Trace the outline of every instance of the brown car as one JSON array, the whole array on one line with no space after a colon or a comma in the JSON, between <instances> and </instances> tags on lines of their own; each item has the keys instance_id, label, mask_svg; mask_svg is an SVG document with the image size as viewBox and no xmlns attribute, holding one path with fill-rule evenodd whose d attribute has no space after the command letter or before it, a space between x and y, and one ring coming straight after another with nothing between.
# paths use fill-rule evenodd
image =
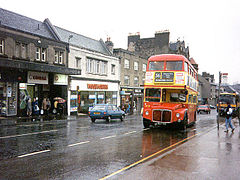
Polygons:
<instances>
[{"instance_id":1,"label":"brown car","mask_svg":"<svg viewBox=\"0 0 240 180\"><path fill-rule=\"evenodd\" d=\"M198 114L202 112L206 112L208 114L212 113L211 112L210 106L208 105L199 105L197 109L197 112Z\"/></svg>"}]
</instances>

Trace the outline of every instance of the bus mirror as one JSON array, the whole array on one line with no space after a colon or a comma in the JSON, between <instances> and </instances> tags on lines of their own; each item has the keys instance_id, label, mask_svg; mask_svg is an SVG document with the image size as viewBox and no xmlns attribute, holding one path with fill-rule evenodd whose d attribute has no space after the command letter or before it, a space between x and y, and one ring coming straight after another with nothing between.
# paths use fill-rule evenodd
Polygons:
<instances>
[{"instance_id":1,"label":"bus mirror","mask_svg":"<svg viewBox=\"0 0 240 180\"><path fill-rule=\"evenodd\" d=\"M185 95L188 95L188 91L186 89L185 91Z\"/></svg>"}]
</instances>

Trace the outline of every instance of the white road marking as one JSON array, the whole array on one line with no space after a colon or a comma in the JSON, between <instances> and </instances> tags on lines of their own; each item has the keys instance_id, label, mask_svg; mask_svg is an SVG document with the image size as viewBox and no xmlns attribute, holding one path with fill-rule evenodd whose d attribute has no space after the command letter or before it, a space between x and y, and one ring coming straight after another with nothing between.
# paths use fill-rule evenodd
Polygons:
<instances>
[{"instance_id":1,"label":"white road marking","mask_svg":"<svg viewBox=\"0 0 240 180\"><path fill-rule=\"evenodd\" d=\"M132 131L130 132L123 134L125 135L135 133L137 131Z\"/></svg>"},{"instance_id":2,"label":"white road marking","mask_svg":"<svg viewBox=\"0 0 240 180\"><path fill-rule=\"evenodd\" d=\"M40 134L44 133L55 132L59 130L51 130L49 131L44 131L31 133L23 134L16 135L6 136L0 137L0 139L4 139L9 138L18 137L30 135Z\"/></svg>"},{"instance_id":3,"label":"white road marking","mask_svg":"<svg viewBox=\"0 0 240 180\"><path fill-rule=\"evenodd\" d=\"M20 158L33 155L41 153L49 152L51 150L43 150L45 151L40 151L31 153L18 156Z\"/></svg>"},{"instance_id":4,"label":"white road marking","mask_svg":"<svg viewBox=\"0 0 240 180\"><path fill-rule=\"evenodd\" d=\"M151 128L145 128L147 129L143 129L143 131L149 130Z\"/></svg>"},{"instance_id":5,"label":"white road marking","mask_svg":"<svg viewBox=\"0 0 240 180\"><path fill-rule=\"evenodd\" d=\"M99 139L103 139L101 140L106 139L112 138L117 136L115 135L111 136L109 136L101 138Z\"/></svg>"},{"instance_id":6,"label":"white road marking","mask_svg":"<svg viewBox=\"0 0 240 180\"><path fill-rule=\"evenodd\" d=\"M83 141L85 142L81 142L73 144L68 145L68 147L70 147L83 144L91 142L89 141Z\"/></svg>"}]
</instances>

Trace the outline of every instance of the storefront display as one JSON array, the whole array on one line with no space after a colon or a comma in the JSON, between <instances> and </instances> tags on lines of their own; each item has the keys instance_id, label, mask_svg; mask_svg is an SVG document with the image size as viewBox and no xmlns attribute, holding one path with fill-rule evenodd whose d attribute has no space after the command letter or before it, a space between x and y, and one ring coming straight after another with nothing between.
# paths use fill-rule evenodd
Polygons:
<instances>
[{"instance_id":1,"label":"storefront display","mask_svg":"<svg viewBox=\"0 0 240 180\"><path fill-rule=\"evenodd\" d=\"M96 104L109 104L120 105L119 90L119 84L117 83L108 82L104 82L90 81L92 82L86 81L81 81L76 80L71 82L71 91L76 91L78 95L77 94L78 100L77 99L78 105L78 112L84 113L88 113L89 109L95 105Z\"/></svg>"},{"instance_id":2,"label":"storefront display","mask_svg":"<svg viewBox=\"0 0 240 180\"><path fill-rule=\"evenodd\" d=\"M17 115L17 83L15 82L0 82L0 115L5 116L12 116Z\"/></svg>"}]
</instances>

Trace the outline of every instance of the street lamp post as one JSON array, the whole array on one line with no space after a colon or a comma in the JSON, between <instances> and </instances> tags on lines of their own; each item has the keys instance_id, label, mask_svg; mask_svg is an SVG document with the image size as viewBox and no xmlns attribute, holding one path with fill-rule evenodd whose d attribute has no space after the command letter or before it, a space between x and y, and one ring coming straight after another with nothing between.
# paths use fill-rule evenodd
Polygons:
<instances>
[{"instance_id":1,"label":"street lamp post","mask_svg":"<svg viewBox=\"0 0 240 180\"><path fill-rule=\"evenodd\" d=\"M218 94L218 103L217 110L218 108L217 121L217 127L219 131L219 126L220 112L220 95L221 81L221 73L219 70L219 81Z\"/></svg>"}]
</instances>

